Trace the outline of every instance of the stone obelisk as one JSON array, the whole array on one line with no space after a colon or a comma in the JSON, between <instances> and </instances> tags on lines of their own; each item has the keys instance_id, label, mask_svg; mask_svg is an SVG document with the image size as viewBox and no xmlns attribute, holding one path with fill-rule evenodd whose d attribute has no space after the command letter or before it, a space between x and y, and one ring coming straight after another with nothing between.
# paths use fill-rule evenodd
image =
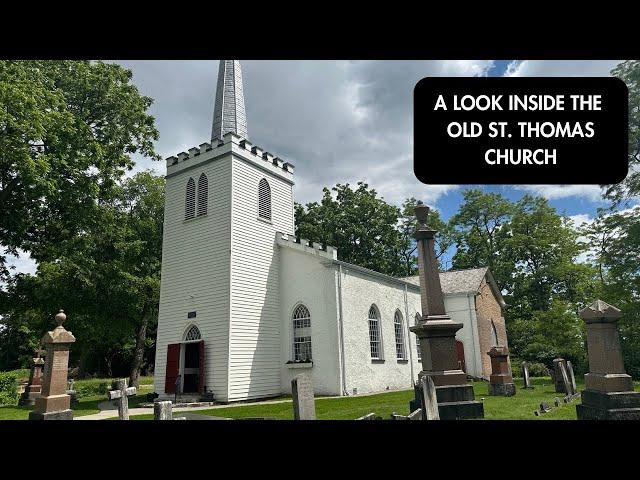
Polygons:
<instances>
[{"instance_id":1,"label":"stone obelisk","mask_svg":"<svg viewBox=\"0 0 640 480\"><path fill-rule=\"evenodd\" d=\"M635 392L632 379L625 371L619 338L617 323L621 316L620 310L598 299L596 302L580 311L580 316L586 324L589 371L585 376L585 389L581 394L582 405L576 405L578 420L640 420L640 392Z\"/></svg>"},{"instance_id":2,"label":"stone obelisk","mask_svg":"<svg viewBox=\"0 0 640 480\"><path fill-rule=\"evenodd\" d=\"M455 333L463 327L463 323L456 323L446 314L440 280L437 259L435 253L435 231L427 226L429 208L419 201L415 209L418 225L414 237L417 243L422 313L422 317L417 325L410 328L420 339L423 369L419 374L419 379L426 375L430 377L435 384L440 420L457 419L484 418L483 403L475 401L473 386L467 383L466 374L460 369L457 356ZM421 405L416 390L416 401L412 407ZM420 389L421 381L419 381L416 388Z\"/></svg>"},{"instance_id":3,"label":"stone obelisk","mask_svg":"<svg viewBox=\"0 0 640 480\"><path fill-rule=\"evenodd\" d=\"M36 399L35 408L29 415L29 420L73 420L73 412L70 408L70 396L66 394L67 384L67 376L70 345L75 342L75 337L62 326L67 317L61 309L54 319L58 325L53 331L47 332L42 339L46 352L46 361L41 396Z\"/></svg>"}]
</instances>

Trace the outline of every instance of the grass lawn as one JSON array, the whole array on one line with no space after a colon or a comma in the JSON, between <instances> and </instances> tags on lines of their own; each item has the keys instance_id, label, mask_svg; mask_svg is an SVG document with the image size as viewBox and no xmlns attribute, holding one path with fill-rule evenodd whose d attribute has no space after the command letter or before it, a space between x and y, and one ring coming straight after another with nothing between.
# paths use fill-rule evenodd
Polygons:
<instances>
[{"instance_id":1,"label":"grass lawn","mask_svg":"<svg viewBox=\"0 0 640 480\"><path fill-rule=\"evenodd\" d=\"M498 420L569 420L576 419L575 405L581 400L577 399L568 404L562 403L560 407L554 407L554 396L562 398L562 394L556 393L550 379L546 377L532 378L534 389L522 389L522 379L515 379L517 393L515 397L497 397L488 395L488 384L484 382L474 382L474 389L477 400L483 399L485 415L485 419ZM409 413L409 402L413 397L413 391L399 391L367 396L320 399L316 400L316 412L318 419L337 420L352 420L372 412L388 420L392 412L405 415ZM250 404L205 410L192 411L192 413L239 419L249 417L272 417L276 419L291 420L293 415L291 402L273 404ZM538 417L533 414L544 400L554 409ZM137 415L130 418L137 420L151 420L153 415ZM584 388L583 383L578 383L578 391ZM174 414L179 417L180 412ZM639 385L635 389L640 390Z\"/></svg>"},{"instance_id":2,"label":"grass lawn","mask_svg":"<svg viewBox=\"0 0 640 480\"><path fill-rule=\"evenodd\" d=\"M97 395L91 395L79 398L77 405L73 407L73 411L74 417L77 417L99 413L98 404L107 400L107 394L101 394ZM33 408L33 406L0 406L0 420L27 420L29 413ZM147 402L146 393L151 393L153 389L152 385L153 381L153 377L141 377L140 382L140 394L129 399L130 408L136 407L141 403ZM97 384L105 382L111 383L111 379L89 379L87 380L79 380L75 382L76 387L80 385Z\"/></svg>"}]
</instances>

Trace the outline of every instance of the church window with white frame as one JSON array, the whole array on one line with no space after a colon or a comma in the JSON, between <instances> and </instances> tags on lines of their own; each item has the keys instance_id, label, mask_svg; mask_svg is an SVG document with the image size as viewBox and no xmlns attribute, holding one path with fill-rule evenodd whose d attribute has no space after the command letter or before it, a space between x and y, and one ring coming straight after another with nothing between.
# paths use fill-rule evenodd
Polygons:
<instances>
[{"instance_id":1,"label":"church window with white frame","mask_svg":"<svg viewBox=\"0 0 640 480\"><path fill-rule=\"evenodd\" d=\"M307 307L300 303L294 310L292 317L293 325L293 360L296 362L312 362L311 334L311 316Z\"/></svg>"},{"instance_id":2,"label":"church window with white frame","mask_svg":"<svg viewBox=\"0 0 640 480\"><path fill-rule=\"evenodd\" d=\"M368 321L370 345L371 356L372 360L383 360L382 351L382 340L380 328L380 315L375 305L372 305L369 310L368 317Z\"/></svg>"},{"instance_id":3,"label":"church window with white frame","mask_svg":"<svg viewBox=\"0 0 640 480\"><path fill-rule=\"evenodd\" d=\"M196 188L194 179L190 177L186 185L185 206L185 219L191 219L195 217L195 206L196 202L195 193Z\"/></svg>"},{"instance_id":4,"label":"church window with white frame","mask_svg":"<svg viewBox=\"0 0 640 480\"><path fill-rule=\"evenodd\" d=\"M406 360L405 344L404 339L403 318L401 312L397 309L394 315L395 348L396 346L396 356L398 360Z\"/></svg>"},{"instance_id":5,"label":"church window with white frame","mask_svg":"<svg viewBox=\"0 0 640 480\"><path fill-rule=\"evenodd\" d=\"M208 179L206 175L202 173L199 178L198 182L197 191L197 216L202 216L207 214L208 208Z\"/></svg>"},{"instance_id":6,"label":"church window with white frame","mask_svg":"<svg viewBox=\"0 0 640 480\"><path fill-rule=\"evenodd\" d=\"M418 361L421 361L421 352L420 339L417 335L415 336L416 340L417 356ZM420 320L421 320L421 316L420 313L416 313L415 318L415 325L418 325Z\"/></svg>"},{"instance_id":7,"label":"church window with white frame","mask_svg":"<svg viewBox=\"0 0 640 480\"><path fill-rule=\"evenodd\" d=\"M258 213L260 218L267 220L271 220L272 213L271 204L271 191L270 186L266 179L264 178L260 180L258 187Z\"/></svg>"},{"instance_id":8,"label":"church window with white frame","mask_svg":"<svg viewBox=\"0 0 640 480\"><path fill-rule=\"evenodd\" d=\"M188 329L185 335L185 341L192 341L201 340L201 335L199 330L197 326L195 325L191 325Z\"/></svg>"}]
</instances>

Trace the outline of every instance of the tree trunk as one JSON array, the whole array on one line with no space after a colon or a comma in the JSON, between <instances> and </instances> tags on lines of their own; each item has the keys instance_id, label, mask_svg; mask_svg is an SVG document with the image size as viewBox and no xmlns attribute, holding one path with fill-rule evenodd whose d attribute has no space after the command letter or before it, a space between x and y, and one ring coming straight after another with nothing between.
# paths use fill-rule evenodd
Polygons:
<instances>
[{"instance_id":1,"label":"tree trunk","mask_svg":"<svg viewBox=\"0 0 640 480\"><path fill-rule=\"evenodd\" d=\"M143 360L147 331L148 319L147 308L143 314L142 321L137 330L136 335L136 344L130 372L129 385L139 388L139 382L140 372Z\"/></svg>"}]
</instances>

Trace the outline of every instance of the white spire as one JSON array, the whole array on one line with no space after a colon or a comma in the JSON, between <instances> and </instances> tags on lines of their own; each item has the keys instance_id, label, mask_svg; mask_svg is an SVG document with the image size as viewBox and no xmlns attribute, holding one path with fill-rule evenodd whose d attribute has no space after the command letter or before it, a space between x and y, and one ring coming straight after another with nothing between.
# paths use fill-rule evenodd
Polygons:
<instances>
[{"instance_id":1,"label":"white spire","mask_svg":"<svg viewBox=\"0 0 640 480\"><path fill-rule=\"evenodd\" d=\"M212 139L222 139L223 135L231 131L242 138L247 138L247 125L243 92L242 72L239 60L220 60L213 120Z\"/></svg>"}]
</instances>

